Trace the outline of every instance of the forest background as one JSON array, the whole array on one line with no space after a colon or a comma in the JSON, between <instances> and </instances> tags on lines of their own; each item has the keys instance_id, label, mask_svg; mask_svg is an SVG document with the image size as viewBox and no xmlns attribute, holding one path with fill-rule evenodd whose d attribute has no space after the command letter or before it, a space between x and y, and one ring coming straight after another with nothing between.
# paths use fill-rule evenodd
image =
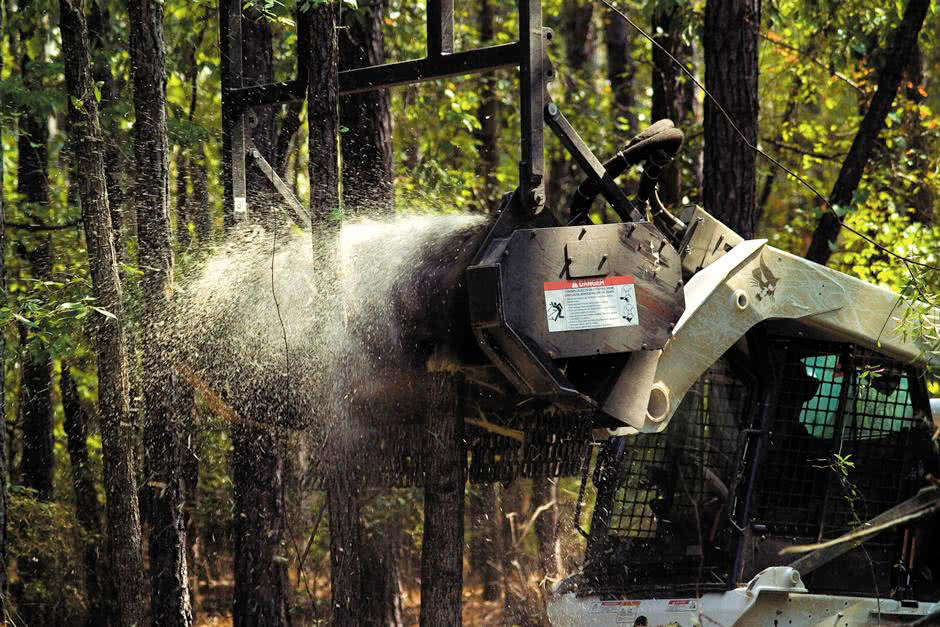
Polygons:
<instances>
[{"instance_id":1,"label":"forest background","mask_svg":"<svg viewBox=\"0 0 940 627\"><path fill-rule=\"evenodd\" d=\"M197 394L188 417L176 425L174 470L161 467L158 435L146 428L148 348L134 341L164 274L182 281L226 235L221 168L221 66L216 4L201 2L150 2L3 0L0 83L2 138L2 325L5 515L5 618L15 624L129 624L121 610L150 595L156 618L162 595L142 583L152 557L126 565L137 577L120 578L132 597L119 601L105 555L121 544L104 523L108 480L106 420L101 420L101 349L93 329L118 315L122 319L130 389L124 486L139 486L142 532L123 540L140 554L168 486L180 498L185 554L189 611L173 623L224 621L251 614L259 603L274 608L268 619L241 624L309 623L330 618L330 519L323 492L311 489L306 472L312 444L298 431L261 436L235 426L224 409ZM688 140L660 190L667 205L703 204L712 212L725 194L742 212L723 216L747 236L766 237L775 246L802 256L830 210L866 239L843 231L826 263L861 279L931 299L940 279L885 252L936 265L940 244L940 220L935 209L940 186L940 89L940 28L936 6L923 0L878 3L820 0L621 1L616 4L713 91L753 140L822 195L760 157L730 173L717 169L718 142L709 149L705 98L685 74L600 2L545 0L543 21L556 32L549 50L557 75L548 90L590 146L604 158L657 118L670 117ZM515 69L393 89L364 115L361 100L339 98L344 204L348 213L492 212L501 195L516 185L520 150ZM467 486L467 621L539 623L546 585L576 568L582 545L572 526L577 483L518 480L508 485ZM422 495L420 489L373 490L363 498L360 524L382 574L374 585L393 592L377 601L378 622L414 621L422 536ZM418 1L384 0L374 4L303 2L302 10L335 10L341 68L424 57L426 6ZM97 292L81 186L89 175L69 137L70 124L91 108L88 97L96 101L105 140L100 144L122 294L119 314ZM290 80L295 69L296 5L291 1L251 0L245 4L245 75L253 81ZM257 110L253 140L306 207L311 203L307 105L299 103ZM473 0L455 5L456 50L515 41L518 27L514 2ZM165 104L165 168L155 176L167 193L154 201L136 120L146 119L145 57L165 64L165 82L149 86ZM87 20L93 94L66 88L71 52L66 22L81 13ZM580 175L548 134L548 206L562 208ZM732 65L709 75L717 47L740 31L750 35L758 56L751 70ZM165 252L154 255L145 204L166 203ZM867 115L891 87L890 97L862 158L852 149ZM269 572L259 599L249 584L238 585L239 572ZM270 219L267 203L253 202L253 222ZM847 167L862 176L846 189L838 182ZM247 553L238 535L266 535ZM741 101L721 100L735 86L746 95ZM734 24L715 19L722 9L741 20ZM906 27L911 46L898 44ZM726 154L750 153L739 144Z\"/></svg>"}]
</instances>

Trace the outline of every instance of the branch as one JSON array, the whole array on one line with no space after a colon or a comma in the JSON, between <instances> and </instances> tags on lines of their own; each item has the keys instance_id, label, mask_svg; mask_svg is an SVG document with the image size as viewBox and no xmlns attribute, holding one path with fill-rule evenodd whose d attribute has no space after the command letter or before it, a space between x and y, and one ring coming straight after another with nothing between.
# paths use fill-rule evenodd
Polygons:
<instances>
[{"instance_id":1,"label":"branch","mask_svg":"<svg viewBox=\"0 0 940 627\"><path fill-rule=\"evenodd\" d=\"M68 223L57 225L49 225L41 223L25 223L13 222L4 220L2 225L6 228L10 228L23 230L31 232L41 232L63 230L69 229L77 226L83 223L83 220L80 218Z\"/></svg>"},{"instance_id":2,"label":"branch","mask_svg":"<svg viewBox=\"0 0 940 627\"><path fill-rule=\"evenodd\" d=\"M826 70L834 77L844 82L862 94L866 94L863 88L849 78L820 61L810 56L796 47L781 40L772 37L758 29L759 36L776 46L790 51L795 53L800 57Z\"/></svg>"},{"instance_id":3,"label":"branch","mask_svg":"<svg viewBox=\"0 0 940 627\"><path fill-rule=\"evenodd\" d=\"M795 145L785 143L769 138L762 138L761 141L765 142L779 149L786 150L813 157L828 160L835 160L847 156L848 152L826 154L807 150Z\"/></svg>"}]
</instances>

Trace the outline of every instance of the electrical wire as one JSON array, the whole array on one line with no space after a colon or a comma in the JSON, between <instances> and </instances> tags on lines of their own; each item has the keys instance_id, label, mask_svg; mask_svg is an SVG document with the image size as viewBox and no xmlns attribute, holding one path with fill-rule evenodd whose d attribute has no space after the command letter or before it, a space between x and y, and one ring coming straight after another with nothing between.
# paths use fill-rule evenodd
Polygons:
<instances>
[{"instance_id":1,"label":"electrical wire","mask_svg":"<svg viewBox=\"0 0 940 627\"><path fill-rule=\"evenodd\" d=\"M664 47L634 22L622 11L609 0L598 0L610 10L619 16L642 36L647 39L670 59L717 108L735 132L748 147L794 178L801 184L813 193L828 209L841 227L849 231L883 252L904 262L906 266L913 265L940 272L940 267L917 261L893 251L878 243L871 238L848 225L843 221L827 198L820 193L816 188L802 177L785 166L774 157L752 143L739 128L730 115L717 99L696 79L693 73L689 70Z\"/></svg>"}]
</instances>

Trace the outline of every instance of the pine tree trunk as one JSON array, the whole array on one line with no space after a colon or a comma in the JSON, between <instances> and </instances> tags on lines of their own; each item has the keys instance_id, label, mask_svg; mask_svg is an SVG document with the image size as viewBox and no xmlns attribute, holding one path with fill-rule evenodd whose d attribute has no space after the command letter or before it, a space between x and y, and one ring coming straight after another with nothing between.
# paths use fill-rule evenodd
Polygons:
<instances>
[{"instance_id":1,"label":"pine tree trunk","mask_svg":"<svg viewBox=\"0 0 940 627\"><path fill-rule=\"evenodd\" d=\"M656 46L652 46L652 91L651 121L655 122L662 119L670 119L679 127L685 116L682 110L683 95L679 81L679 69L666 53L678 59L683 57L682 52L680 7L677 5L667 10L654 10L652 24L655 39L667 52ZM658 190L663 203L668 206L674 205L681 200L681 171L679 162L675 160L661 171L658 180Z\"/></svg>"},{"instance_id":2,"label":"pine tree trunk","mask_svg":"<svg viewBox=\"0 0 940 627\"><path fill-rule=\"evenodd\" d=\"M233 457L232 462L232 478L234 491L235 589L233 615L235 627L278 627L290 624L287 606L288 590L286 563L281 545L283 465L280 439L274 430L262 428L252 424L232 424Z\"/></svg>"},{"instance_id":3,"label":"pine tree trunk","mask_svg":"<svg viewBox=\"0 0 940 627\"><path fill-rule=\"evenodd\" d=\"M589 62L593 48L593 4L584 0L574 0L563 4L561 14L561 36L565 43L565 71L562 75L565 79L565 101L559 106L563 109L577 110L579 103L580 81L587 81L590 74ZM553 154L549 163L549 177L546 184L546 202L560 215L567 207L563 205L569 200L567 194L574 189L574 180L584 175L575 165L568 152L562 149Z\"/></svg>"},{"instance_id":4,"label":"pine tree trunk","mask_svg":"<svg viewBox=\"0 0 940 627\"><path fill-rule=\"evenodd\" d=\"M89 462L87 445L88 425L88 415L80 400L77 385L69 370L68 364L63 363L60 384L67 445L71 466L71 477L75 500L76 516L85 534L83 554L86 595L89 601L89 610L86 625L90 627L106 623L106 615L102 590L99 584L98 568L100 547L101 525L94 474Z\"/></svg>"},{"instance_id":5,"label":"pine tree trunk","mask_svg":"<svg viewBox=\"0 0 940 627\"><path fill-rule=\"evenodd\" d=\"M0 615L7 616L6 598L7 594L7 460L7 435L5 402L0 402L0 479L0 538ZM5 399L6 385L6 339L5 334L0 333L0 399ZM5 266L6 237L4 228L0 228L0 294L6 295ZM6 202L5 191L0 184L0 225L4 222ZM4 181L4 149L0 141L0 181ZM0 11L0 33L4 32L3 15L4 11ZM3 59L0 53L0 76L3 70ZM7 305L4 297L0 302L3 306ZM0 133L2 133L2 124L0 124Z\"/></svg>"},{"instance_id":6,"label":"pine tree trunk","mask_svg":"<svg viewBox=\"0 0 940 627\"><path fill-rule=\"evenodd\" d=\"M141 536L128 401L127 361L123 342L121 288L111 226L102 156L104 143L98 117L98 106L91 78L86 23L80 0L60 0L60 22L68 101L68 131L72 154L81 176L78 182L83 213L93 291L97 304L112 314L113 318L101 316L93 335L98 361L99 412L101 425L110 556L110 572L115 582L115 616L111 622L122 627L142 625L145 612Z\"/></svg>"},{"instance_id":7,"label":"pine tree trunk","mask_svg":"<svg viewBox=\"0 0 940 627\"><path fill-rule=\"evenodd\" d=\"M139 261L144 273L141 282L145 305L144 319L156 324L160 320L172 279L172 255L169 214L169 164L166 109L166 79L163 28L163 3L155 0L131 0L129 4L131 61L133 70L135 120L134 124L136 173L135 199L138 228ZM184 499L181 472L183 423L189 416L181 416L174 397L181 384L171 373L171 365L165 361L157 340L143 341L143 383L145 414L144 433L149 462L150 516L149 543L152 623L170 626L186 626L193 623L187 584L186 546L183 513Z\"/></svg>"},{"instance_id":8,"label":"pine tree trunk","mask_svg":"<svg viewBox=\"0 0 940 627\"><path fill-rule=\"evenodd\" d=\"M866 165L892 105L905 68L909 63L917 44L918 37L930 5L930 0L909 0L901 22L894 34L892 47L885 56L885 64L879 74L878 87L856 134L849 152L844 161L829 199L830 204L844 211L851 207L855 192L860 182ZM832 211L828 211L821 217L806 255L807 259L825 265L832 253L841 227L841 221Z\"/></svg>"},{"instance_id":9,"label":"pine tree trunk","mask_svg":"<svg viewBox=\"0 0 940 627\"><path fill-rule=\"evenodd\" d=\"M308 23L311 33L311 57L309 62L308 93L308 132L310 195L311 216L316 224L323 225L330 219L330 214L339 208L339 157L337 147L337 138L339 134L338 107L338 44L334 1L314 4L309 11L300 17Z\"/></svg>"},{"instance_id":10,"label":"pine tree trunk","mask_svg":"<svg viewBox=\"0 0 940 627\"><path fill-rule=\"evenodd\" d=\"M267 416L269 425L239 424L232 426L232 476L234 492L235 576L234 623L236 627L276 627L289 625L289 590L286 559L283 554L282 540L285 514L282 501L284 474L283 441L275 423L277 416ZM250 7L242 13L242 64L244 84L248 86L273 82L272 31L268 21ZM273 226L277 210L272 185L259 168L251 164L246 171L246 187L251 220ZM246 129L254 146L269 163L274 163L275 122L274 107L254 107L246 112Z\"/></svg>"},{"instance_id":11,"label":"pine tree trunk","mask_svg":"<svg viewBox=\"0 0 940 627\"><path fill-rule=\"evenodd\" d=\"M193 176L192 212L195 221L197 237L201 246L205 246L212 239L212 220L211 216L208 189L208 177L205 153L203 147L199 146L194 150L193 169Z\"/></svg>"},{"instance_id":12,"label":"pine tree trunk","mask_svg":"<svg viewBox=\"0 0 940 627\"><path fill-rule=\"evenodd\" d=\"M342 156L343 207L349 215L364 211L387 213L394 209L394 196L392 166L392 127L388 89L339 96L341 123L347 129L341 136ZM383 22L386 0L377 0L361 6L356 10L342 9L343 27L339 32L339 65L343 70L385 64Z\"/></svg>"},{"instance_id":13,"label":"pine tree trunk","mask_svg":"<svg viewBox=\"0 0 940 627\"><path fill-rule=\"evenodd\" d=\"M459 410L458 382L446 374L435 373L428 387L429 400L426 421L424 449L424 529L422 547L420 624L424 627L461 624L462 604L464 525L464 493L466 477L466 452L463 440L463 417Z\"/></svg>"},{"instance_id":14,"label":"pine tree trunk","mask_svg":"<svg viewBox=\"0 0 940 627\"><path fill-rule=\"evenodd\" d=\"M756 146L758 122L758 55L758 26L760 22L760 0L707 0L705 8L704 35L705 86L722 105L751 144ZM756 205L756 174L755 153L742 140L710 99L706 98L704 110L704 148L703 190L704 209L746 238L753 237L760 217Z\"/></svg>"},{"instance_id":15,"label":"pine tree trunk","mask_svg":"<svg viewBox=\"0 0 940 627\"><path fill-rule=\"evenodd\" d=\"M21 328L22 345L24 349L22 382L20 388L20 404L22 409L23 445L21 464L21 475L25 486L35 489L40 500L51 500L54 465L52 411L50 392L52 380L52 362L45 345L38 340L27 342L26 328ZM17 190L23 199L22 212L39 222L39 215L48 209L49 197L48 169L49 165L48 139L49 134L46 116L29 108L22 108L17 139L18 166L17 175ZM20 70L24 86L31 90L42 90L40 59L31 57L31 41L36 35L33 21L39 17L22 16L19 38ZM28 248L26 244L18 242L17 248L29 261L33 277L39 280L51 279L51 259L50 240L48 236L40 236L37 243ZM19 12L30 9L28 1L19 6ZM44 49L44 39L38 47L42 56Z\"/></svg>"},{"instance_id":16,"label":"pine tree trunk","mask_svg":"<svg viewBox=\"0 0 940 627\"><path fill-rule=\"evenodd\" d=\"M634 81L636 73L636 64L632 50L634 36L628 24L613 12L607 11L604 20L604 34L608 65L607 74L613 93L612 121L619 123L621 117L631 135L639 132L637 117L634 111L635 103Z\"/></svg>"}]
</instances>

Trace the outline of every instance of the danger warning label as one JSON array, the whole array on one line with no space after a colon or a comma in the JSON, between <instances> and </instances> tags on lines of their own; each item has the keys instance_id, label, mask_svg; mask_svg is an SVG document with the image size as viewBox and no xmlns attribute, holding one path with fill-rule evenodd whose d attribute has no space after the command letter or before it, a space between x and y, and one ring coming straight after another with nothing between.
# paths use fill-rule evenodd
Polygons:
<instances>
[{"instance_id":1,"label":"danger warning label","mask_svg":"<svg viewBox=\"0 0 940 627\"><path fill-rule=\"evenodd\" d=\"M544 282L544 290L549 332L632 326L639 325L634 282L633 276L615 276L603 278Z\"/></svg>"}]
</instances>

